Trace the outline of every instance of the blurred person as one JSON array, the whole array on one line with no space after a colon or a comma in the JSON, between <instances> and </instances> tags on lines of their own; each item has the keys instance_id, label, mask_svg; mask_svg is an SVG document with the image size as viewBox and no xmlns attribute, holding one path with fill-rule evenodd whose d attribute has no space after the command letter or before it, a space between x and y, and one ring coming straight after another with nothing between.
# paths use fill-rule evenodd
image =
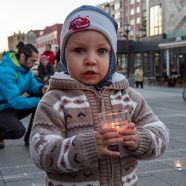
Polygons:
<instances>
[{"instance_id":1,"label":"blurred person","mask_svg":"<svg viewBox=\"0 0 186 186\"><path fill-rule=\"evenodd\" d=\"M138 88L140 84L141 88L143 88L143 78L144 80L143 74L143 70L141 65L139 65L135 71L134 76L135 76L136 88Z\"/></svg>"},{"instance_id":2,"label":"blurred person","mask_svg":"<svg viewBox=\"0 0 186 186\"><path fill-rule=\"evenodd\" d=\"M49 64L53 66L54 69L55 67L54 68L55 62L55 55L53 51L51 49L51 44L47 44L46 43L45 50L41 55L41 56L44 55L48 57L49 63Z\"/></svg>"},{"instance_id":3,"label":"blurred person","mask_svg":"<svg viewBox=\"0 0 186 186\"><path fill-rule=\"evenodd\" d=\"M50 78L50 76L54 74L53 69L51 65L49 63L48 57L44 55L43 54L40 58L38 68L38 78L39 78L38 80L44 83L48 83L48 82Z\"/></svg>"},{"instance_id":4,"label":"blurred person","mask_svg":"<svg viewBox=\"0 0 186 186\"><path fill-rule=\"evenodd\" d=\"M144 160L158 158L165 150L168 145L169 137L168 130L164 124L153 112L141 94L129 86L128 80L121 74L116 72L117 66L117 24L114 18L98 7L85 5L74 10L69 14L65 20L61 35L61 57L65 72L56 73L51 77L48 91L39 103L35 117L30 140L30 150L32 159L37 166L46 172L46 185L57 186L57 185L70 186L74 185L79 186L132 186L136 185L138 178L136 172L138 160L142 159ZM112 113L129 111L129 123L119 129L111 127L104 128L102 123L98 122L98 114L107 112ZM113 151L109 146L114 145L121 148L117 151Z\"/></svg>"},{"instance_id":5,"label":"blurred person","mask_svg":"<svg viewBox=\"0 0 186 186\"><path fill-rule=\"evenodd\" d=\"M30 69L33 67L39 56L38 51L32 44L23 45L19 49L17 53L13 51L8 51L2 58L0 65L0 75L1 73L0 80L0 148L4 148L4 139L18 139L24 136L25 145L29 145L29 138L33 120L35 110L42 96L46 92L47 86L37 81L34 76ZM25 128L20 120L31 114L32 114L26 134L25 133L26 129Z\"/></svg>"},{"instance_id":6,"label":"blurred person","mask_svg":"<svg viewBox=\"0 0 186 186\"><path fill-rule=\"evenodd\" d=\"M171 87L175 87L177 81L179 77L179 75L175 67L172 67L170 73L170 75L168 81L168 86Z\"/></svg>"},{"instance_id":7,"label":"blurred person","mask_svg":"<svg viewBox=\"0 0 186 186\"><path fill-rule=\"evenodd\" d=\"M57 49L55 60L56 58L56 68L57 72L61 72L64 71L60 58L60 48L58 48L58 51Z\"/></svg>"},{"instance_id":8,"label":"blurred person","mask_svg":"<svg viewBox=\"0 0 186 186\"><path fill-rule=\"evenodd\" d=\"M167 73L167 69L165 69L167 68L163 69L162 75L163 81L167 82L169 78L168 74Z\"/></svg>"}]
</instances>

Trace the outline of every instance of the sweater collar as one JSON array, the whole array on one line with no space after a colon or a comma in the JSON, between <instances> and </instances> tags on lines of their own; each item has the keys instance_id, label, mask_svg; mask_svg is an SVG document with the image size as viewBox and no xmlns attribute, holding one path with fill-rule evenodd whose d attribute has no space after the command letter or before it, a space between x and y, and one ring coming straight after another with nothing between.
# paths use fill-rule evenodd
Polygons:
<instances>
[{"instance_id":1,"label":"sweater collar","mask_svg":"<svg viewBox=\"0 0 186 186\"><path fill-rule=\"evenodd\" d=\"M56 72L51 78L49 84L49 90L55 89L70 90L74 89L77 90L91 90L95 88L93 86L89 86L85 85L74 79L68 74L67 74L63 72ZM106 88L116 90L125 89L129 87L128 80L123 75L116 72L117 73L114 73L111 80L111 84L107 86L106 86L102 88Z\"/></svg>"}]
</instances>

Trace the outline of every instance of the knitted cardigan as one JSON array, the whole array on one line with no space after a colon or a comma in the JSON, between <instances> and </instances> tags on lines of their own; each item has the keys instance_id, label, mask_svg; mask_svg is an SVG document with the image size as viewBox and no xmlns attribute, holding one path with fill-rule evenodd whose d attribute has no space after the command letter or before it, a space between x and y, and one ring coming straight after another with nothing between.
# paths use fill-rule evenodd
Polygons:
<instances>
[{"instance_id":1,"label":"knitted cardigan","mask_svg":"<svg viewBox=\"0 0 186 186\"><path fill-rule=\"evenodd\" d=\"M112 84L103 88L103 90L98 92L91 86L87 86L71 78L70 76L60 72L51 78L48 93L42 99L37 109L30 139L30 148L31 156L36 165L46 172L46 186L131 186L135 185L138 179L136 172L137 161L141 159L150 159L159 157L164 151L168 144L169 138L167 129L165 126L152 111L142 96L133 89L129 88L127 79L123 75L116 73L113 75ZM130 109L130 118L135 124L139 133L140 139L140 143L138 149L132 152L128 151L120 144L120 150L124 152L122 157L118 157L102 156L98 155L96 148L95 131L99 130L100 124L97 117L99 112L119 112L127 109Z\"/></svg>"}]
</instances>

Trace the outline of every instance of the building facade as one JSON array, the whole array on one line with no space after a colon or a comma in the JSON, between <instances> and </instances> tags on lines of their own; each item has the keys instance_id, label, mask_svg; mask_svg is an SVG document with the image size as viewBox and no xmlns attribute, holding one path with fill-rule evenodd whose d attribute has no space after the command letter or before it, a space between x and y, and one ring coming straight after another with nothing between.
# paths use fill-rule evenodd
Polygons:
<instances>
[{"instance_id":1,"label":"building facade","mask_svg":"<svg viewBox=\"0 0 186 186\"><path fill-rule=\"evenodd\" d=\"M17 51L16 45L21 41L25 43L25 44L30 43L34 45L36 45L36 37L39 31L40 30L31 30L26 33L23 32L23 34L20 30L18 33L14 33L13 35L8 37L8 49L11 50Z\"/></svg>"},{"instance_id":2,"label":"building facade","mask_svg":"<svg viewBox=\"0 0 186 186\"><path fill-rule=\"evenodd\" d=\"M36 39L36 46L38 49L40 53L44 51L45 49L46 44L51 44L51 50L56 51L56 50L59 46L60 42L60 36L62 28L63 25L61 24L55 24L51 26L48 26L44 29L39 32Z\"/></svg>"},{"instance_id":3,"label":"building facade","mask_svg":"<svg viewBox=\"0 0 186 186\"><path fill-rule=\"evenodd\" d=\"M186 4L186 0L113 0L115 1L106 2L97 6L105 10L113 16L117 22L119 27L118 32L118 58L119 70L128 76L132 76L136 67L142 64L144 71L144 75L149 78L157 77L162 75L162 71L166 71L169 76L172 68L175 68L182 78L186 76ZM130 29L127 34L125 27L128 23L130 25Z\"/></svg>"},{"instance_id":4,"label":"building facade","mask_svg":"<svg viewBox=\"0 0 186 186\"><path fill-rule=\"evenodd\" d=\"M180 75L182 77L186 76L186 30L186 0L147 0L147 13L148 17L147 22L147 36L149 36L153 44L153 40L159 35L163 35L162 39L158 43L157 51L151 51L151 53L156 55L156 61L154 65L158 64L161 68L160 70L166 69L167 74L170 75L171 68L176 68L176 70ZM155 68L153 74L157 74L156 70Z\"/></svg>"},{"instance_id":5,"label":"building facade","mask_svg":"<svg viewBox=\"0 0 186 186\"><path fill-rule=\"evenodd\" d=\"M137 40L142 37L145 37L146 35L146 0L113 0L113 1L102 3L97 6L103 9L111 15L113 16L116 21L118 25L118 37L122 37L126 35L126 32L125 25L130 25L129 39L133 40Z\"/></svg>"}]
</instances>

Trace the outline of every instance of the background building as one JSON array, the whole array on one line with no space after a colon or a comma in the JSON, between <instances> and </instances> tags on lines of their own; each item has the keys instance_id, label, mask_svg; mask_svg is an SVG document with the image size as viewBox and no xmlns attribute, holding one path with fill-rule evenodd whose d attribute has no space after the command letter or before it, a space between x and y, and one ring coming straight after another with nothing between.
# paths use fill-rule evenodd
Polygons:
<instances>
[{"instance_id":1,"label":"background building","mask_svg":"<svg viewBox=\"0 0 186 186\"><path fill-rule=\"evenodd\" d=\"M146 36L146 0L114 0L112 1L103 3L98 5L98 6L106 11L115 18L115 19L118 24L118 35L119 37L123 37L126 33L125 25L131 24L130 25L129 39L134 40L141 38Z\"/></svg>"},{"instance_id":2,"label":"background building","mask_svg":"<svg viewBox=\"0 0 186 186\"><path fill-rule=\"evenodd\" d=\"M51 49L52 51L53 49L54 53L59 46L60 42L60 37L62 26L62 24L55 24L51 26L48 26L44 29L40 31L38 35L37 34L36 43L37 43L36 46L38 49L40 53L44 51L45 49L45 45L47 44L51 44L52 48Z\"/></svg>"},{"instance_id":3,"label":"background building","mask_svg":"<svg viewBox=\"0 0 186 186\"><path fill-rule=\"evenodd\" d=\"M26 33L23 32L22 34L20 30L18 33L14 33L13 35L8 37L8 46L9 50L13 50L16 51L17 49L16 50L16 45L21 41L23 41L25 44L30 43L34 45L36 45L36 37L39 31L40 30L31 30Z\"/></svg>"},{"instance_id":4,"label":"background building","mask_svg":"<svg viewBox=\"0 0 186 186\"><path fill-rule=\"evenodd\" d=\"M176 70L182 77L186 76L186 36L186 31L185 33L186 27L186 0L148 0L147 3L147 34L150 38L152 43L153 39L157 37L162 36L159 41L157 51L152 52L152 56L154 53L156 57L155 65L158 70L155 69L153 74L157 74L159 70L166 69L168 76L172 68L176 68ZM152 47L148 48L151 49Z\"/></svg>"}]
</instances>

